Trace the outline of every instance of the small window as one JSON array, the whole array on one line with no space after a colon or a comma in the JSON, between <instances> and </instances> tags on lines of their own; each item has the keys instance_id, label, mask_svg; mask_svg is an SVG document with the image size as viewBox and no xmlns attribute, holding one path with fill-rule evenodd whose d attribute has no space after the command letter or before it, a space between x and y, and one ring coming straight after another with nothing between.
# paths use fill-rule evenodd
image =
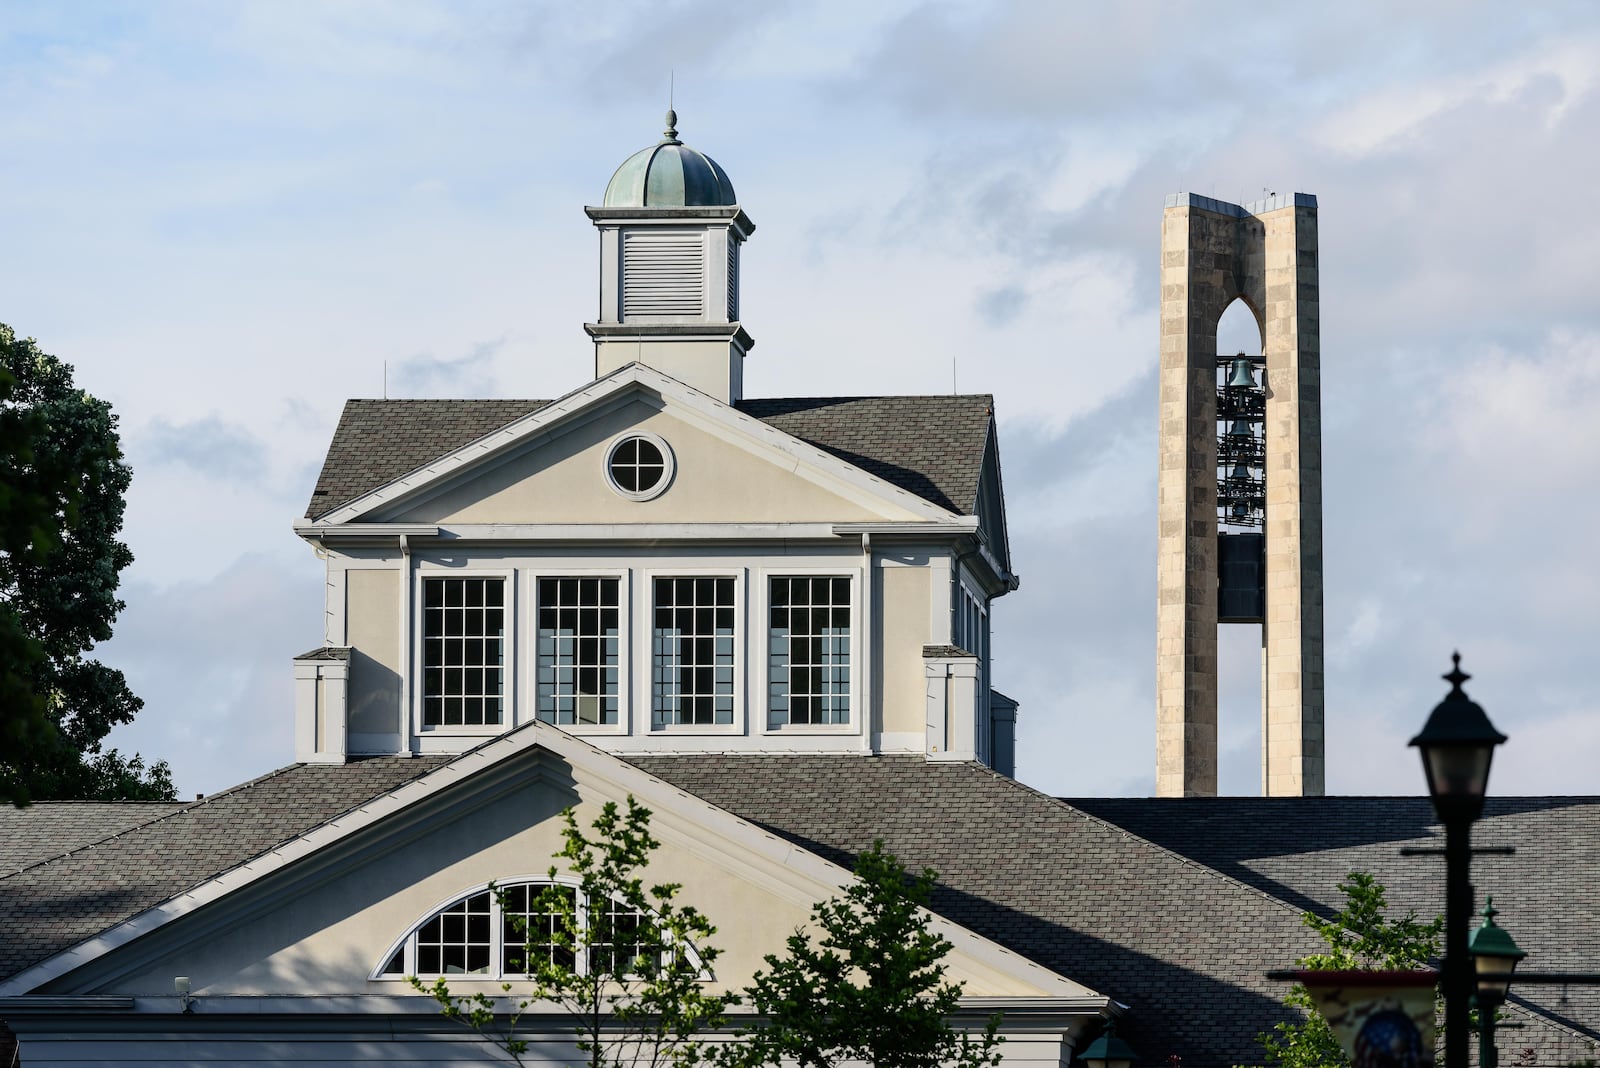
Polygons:
<instances>
[{"instance_id":1,"label":"small window","mask_svg":"<svg viewBox=\"0 0 1600 1068\"><path fill-rule=\"evenodd\" d=\"M499 578L428 578L423 581L423 721L426 726L479 726L501 724L504 687L505 581Z\"/></svg>"},{"instance_id":2,"label":"small window","mask_svg":"<svg viewBox=\"0 0 1600 1068\"><path fill-rule=\"evenodd\" d=\"M773 577L769 587L769 709L774 725L791 724L843 725L849 723L850 666L850 579L843 577Z\"/></svg>"},{"instance_id":3,"label":"small window","mask_svg":"<svg viewBox=\"0 0 1600 1068\"><path fill-rule=\"evenodd\" d=\"M674 471L674 460L670 449L664 441L651 435L633 435L622 438L612 445L606 460L606 473L613 488L623 496L640 501L652 499L666 490Z\"/></svg>"}]
</instances>

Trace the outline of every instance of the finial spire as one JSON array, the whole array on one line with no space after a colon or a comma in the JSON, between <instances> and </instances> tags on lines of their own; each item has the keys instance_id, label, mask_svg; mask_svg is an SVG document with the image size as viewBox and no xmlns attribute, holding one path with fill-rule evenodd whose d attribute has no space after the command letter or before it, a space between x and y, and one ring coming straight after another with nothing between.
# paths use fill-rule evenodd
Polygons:
<instances>
[{"instance_id":1,"label":"finial spire","mask_svg":"<svg viewBox=\"0 0 1600 1068\"><path fill-rule=\"evenodd\" d=\"M1461 658L1459 652L1452 652L1453 670L1441 677L1452 684L1451 696L1458 694L1464 695L1461 684L1471 678L1469 674L1462 672L1460 668L1460 662Z\"/></svg>"},{"instance_id":2,"label":"finial spire","mask_svg":"<svg viewBox=\"0 0 1600 1068\"><path fill-rule=\"evenodd\" d=\"M664 132L664 138L667 142L678 143L676 126L677 118L675 110L675 71L669 71L669 108L666 114L666 128Z\"/></svg>"},{"instance_id":3,"label":"finial spire","mask_svg":"<svg viewBox=\"0 0 1600 1068\"><path fill-rule=\"evenodd\" d=\"M665 115L666 128L664 131L664 140L673 143L678 143L677 129L676 128L677 116L675 110L669 109Z\"/></svg>"}]
</instances>

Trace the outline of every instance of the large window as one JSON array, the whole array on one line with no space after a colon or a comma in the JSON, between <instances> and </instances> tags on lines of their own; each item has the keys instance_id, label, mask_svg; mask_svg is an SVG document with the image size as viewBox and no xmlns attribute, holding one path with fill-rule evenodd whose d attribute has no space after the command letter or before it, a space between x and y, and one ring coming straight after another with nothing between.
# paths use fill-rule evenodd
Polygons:
<instances>
[{"instance_id":1,"label":"large window","mask_svg":"<svg viewBox=\"0 0 1600 1068\"><path fill-rule=\"evenodd\" d=\"M500 578L428 578L423 581L423 723L428 726L499 725L503 719L505 630L505 580Z\"/></svg>"},{"instance_id":2,"label":"large window","mask_svg":"<svg viewBox=\"0 0 1600 1068\"><path fill-rule=\"evenodd\" d=\"M619 718L619 579L603 577L541 578L537 583L537 715L545 721L563 725L615 725Z\"/></svg>"},{"instance_id":3,"label":"large window","mask_svg":"<svg viewBox=\"0 0 1600 1068\"><path fill-rule=\"evenodd\" d=\"M461 975L511 979L526 976L545 963L583 973L628 973L637 960L661 953L661 964L669 962L651 916L615 901L589 902L572 887L539 882L502 884L503 898L486 888L466 895L423 920L394 949L376 973L378 977ZM558 935L566 916L576 919L578 945L589 944L589 953L578 954ZM564 899L558 909L541 908L540 896L551 888ZM684 947L683 958L699 971L701 963L691 947ZM597 930L593 939L588 933L592 924Z\"/></svg>"},{"instance_id":4,"label":"large window","mask_svg":"<svg viewBox=\"0 0 1600 1068\"><path fill-rule=\"evenodd\" d=\"M850 718L850 580L846 577L772 577L769 587L769 711L773 724L847 724Z\"/></svg>"},{"instance_id":5,"label":"large window","mask_svg":"<svg viewBox=\"0 0 1600 1068\"><path fill-rule=\"evenodd\" d=\"M735 681L735 580L728 577L659 577L653 581L653 634L652 657L653 726L659 727L679 725L730 725L733 721Z\"/></svg>"}]
</instances>

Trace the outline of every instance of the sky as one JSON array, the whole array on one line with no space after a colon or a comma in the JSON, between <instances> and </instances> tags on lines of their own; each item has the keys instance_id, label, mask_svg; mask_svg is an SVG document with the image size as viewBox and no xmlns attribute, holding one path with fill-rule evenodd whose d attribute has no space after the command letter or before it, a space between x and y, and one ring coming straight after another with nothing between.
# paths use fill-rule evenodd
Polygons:
<instances>
[{"instance_id":1,"label":"sky","mask_svg":"<svg viewBox=\"0 0 1600 1068\"><path fill-rule=\"evenodd\" d=\"M123 670L147 707L109 743L171 764L180 795L214 791L292 761L291 657L321 643L321 564L289 528L304 508L343 400L358 396L557 397L591 378L597 242L581 206L597 203L616 164L658 138L671 83L683 139L721 162L759 229L744 250L742 316L757 342L745 369L747 395L991 392L996 398L1017 591L994 608L995 685L1020 701L1018 778L1057 795L1149 795L1154 788L1157 280L1163 195L1186 190L1238 203L1289 190L1318 196L1321 250L1329 793L1420 794L1424 786L1410 739L1448 687L1438 678L1459 648L1472 695L1511 739L1496 758L1491 793L1599 793L1600 473L1600 9L1584 3L1350 3L1241 9L1182 3L512 3L480 1L0 3L0 320L74 366L80 386L114 404L133 476L124 534L135 555L115 636L94 654ZM1259 793L1259 629L1223 628L1220 790ZM1247 317L1231 313L1219 329L1225 351L1259 344Z\"/></svg>"}]
</instances>

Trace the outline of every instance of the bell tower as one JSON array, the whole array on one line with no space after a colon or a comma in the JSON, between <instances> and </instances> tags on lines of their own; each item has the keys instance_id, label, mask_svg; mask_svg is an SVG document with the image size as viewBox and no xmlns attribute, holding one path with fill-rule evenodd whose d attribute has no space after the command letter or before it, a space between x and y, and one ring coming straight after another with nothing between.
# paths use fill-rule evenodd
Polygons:
<instances>
[{"instance_id":1,"label":"bell tower","mask_svg":"<svg viewBox=\"0 0 1600 1068\"><path fill-rule=\"evenodd\" d=\"M1208 796L1217 794L1217 627L1225 622L1262 624L1262 786L1265 796L1320 796L1325 792L1321 514L1320 377L1317 208L1315 196L1295 192L1242 206L1192 194L1167 196L1162 228L1156 788L1157 796ZM1252 309L1264 341L1263 353L1218 354L1216 348L1217 322L1236 298Z\"/></svg>"},{"instance_id":2,"label":"bell tower","mask_svg":"<svg viewBox=\"0 0 1600 1068\"><path fill-rule=\"evenodd\" d=\"M663 140L632 155L619 167L608 184L602 206L585 209L601 236L600 311L598 321L584 325L595 344L595 371L597 379L633 361L644 363L729 404L742 399L742 359L755 344L739 319L740 249L756 227L738 203L727 173L712 159L678 140L676 112L668 110Z\"/></svg>"}]
</instances>

